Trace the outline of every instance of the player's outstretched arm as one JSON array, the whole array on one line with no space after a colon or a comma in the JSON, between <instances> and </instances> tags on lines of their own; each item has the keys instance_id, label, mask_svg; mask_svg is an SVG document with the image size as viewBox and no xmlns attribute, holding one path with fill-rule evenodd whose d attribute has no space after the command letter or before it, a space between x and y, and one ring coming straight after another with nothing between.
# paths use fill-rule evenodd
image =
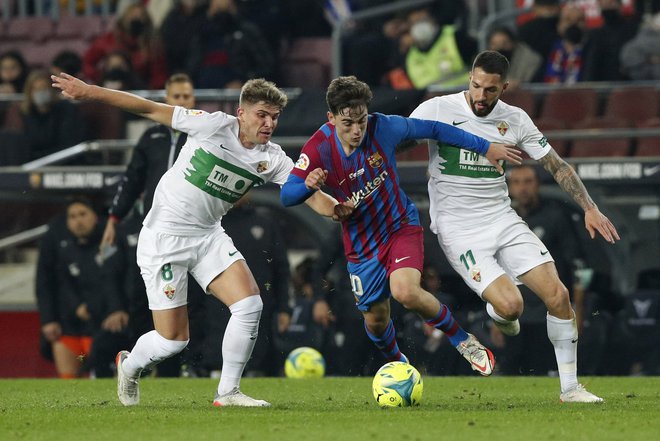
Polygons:
<instances>
[{"instance_id":1,"label":"player's outstretched arm","mask_svg":"<svg viewBox=\"0 0 660 441\"><path fill-rule=\"evenodd\" d=\"M522 161L522 157L520 155L520 151L516 149L514 145L495 143L490 143L488 150L485 155L489 162L494 165L496 170L501 174L505 173L499 161L503 160L516 165L520 165Z\"/></svg>"},{"instance_id":2,"label":"player's outstretched arm","mask_svg":"<svg viewBox=\"0 0 660 441\"><path fill-rule=\"evenodd\" d=\"M538 161L548 171L563 190L570 195L585 212L585 227L589 233L591 238L594 239L597 231L608 243L615 243L615 240L620 240L617 230L609 219L599 211L597 206L592 199L583 183L573 168L567 163L551 148L551 151Z\"/></svg>"},{"instance_id":3,"label":"player's outstretched arm","mask_svg":"<svg viewBox=\"0 0 660 441\"><path fill-rule=\"evenodd\" d=\"M171 126L174 107L163 103L158 103L127 92L105 88L100 86L90 85L75 77L65 73L57 75L51 75L52 86L62 91L62 95L70 99L79 100L95 100L150 119L164 125Z\"/></svg>"}]
</instances>

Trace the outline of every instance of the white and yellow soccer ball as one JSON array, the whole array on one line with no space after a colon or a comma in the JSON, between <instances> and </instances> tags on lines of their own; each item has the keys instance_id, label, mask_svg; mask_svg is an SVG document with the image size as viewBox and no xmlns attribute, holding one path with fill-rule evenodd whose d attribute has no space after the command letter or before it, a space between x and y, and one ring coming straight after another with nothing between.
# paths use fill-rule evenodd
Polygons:
<instances>
[{"instance_id":1,"label":"white and yellow soccer ball","mask_svg":"<svg viewBox=\"0 0 660 441\"><path fill-rule=\"evenodd\" d=\"M420 404L423 391L423 381L421 376L417 369L408 363L396 361L397 362L390 362L382 366L375 375L373 380L372 387L373 395L379 406L384 407L399 407L416 406Z\"/></svg>"},{"instance_id":2,"label":"white and yellow soccer ball","mask_svg":"<svg viewBox=\"0 0 660 441\"><path fill-rule=\"evenodd\" d=\"M289 378L320 378L324 376L325 372L325 361L321 353L315 349L310 347L301 347L293 350L287 357L285 364L285 375Z\"/></svg>"}]
</instances>

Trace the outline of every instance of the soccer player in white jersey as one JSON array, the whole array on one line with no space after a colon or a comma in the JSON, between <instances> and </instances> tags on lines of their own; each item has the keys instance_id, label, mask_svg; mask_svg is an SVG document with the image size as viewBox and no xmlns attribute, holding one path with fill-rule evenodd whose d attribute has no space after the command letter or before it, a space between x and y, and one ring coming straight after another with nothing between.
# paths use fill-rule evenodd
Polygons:
<instances>
[{"instance_id":1,"label":"soccer player in white jersey","mask_svg":"<svg viewBox=\"0 0 660 441\"><path fill-rule=\"evenodd\" d=\"M587 391L577 380L577 346L578 336L574 312L571 306L568 291L558 277L553 259L546 248L510 206L505 178L484 158L469 151L451 148L429 140L430 157L428 190L430 200L431 230L435 233L448 260L465 281L486 303L486 309L498 328L506 335L516 335L520 331L519 318L523 310L523 298L516 284L524 283L541 298L547 307L547 332L555 350L561 386L560 398L561 402L602 402L601 398ZM505 103L499 99L507 87L508 59L497 52L484 50L474 60L467 91L429 99L412 112L412 117L439 121L452 124L494 142L516 145L541 164L585 212L585 226L592 238L599 232L610 244L619 239L617 231L608 218L601 213L574 170L559 156L523 110Z\"/></svg>"},{"instance_id":2,"label":"soccer player in white jersey","mask_svg":"<svg viewBox=\"0 0 660 441\"><path fill-rule=\"evenodd\" d=\"M139 338L131 352L122 351L117 355L118 397L123 406L139 404L138 382L141 371L183 351L189 340L187 305L187 272L191 273L201 287L227 305L232 314L222 341L223 364L221 376L213 404L217 406L242 406L251 407L270 406L268 402L251 398L240 391L239 386L241 376L255 344L262 305L258 287L244 259L222 227L220 218L251 188L269 182L284 185L293 165L280 146L270 142L281 112L287 101L286 95L272 83L262 79L250 80L242 88L236 117L221 112L209 113L151 101L132 94L88 84L66 73L51 77L54 87L60 89L65 97L80 100L96 100L153 120L188 134L188 139L173 166L163 175L156 189L152 208L145 218L138 242L137 258L146 287L155 328ZM315 192L314 198L307 203L320 214L333 217L337 201L323 192Z\"/></svg>"}]
</instances>

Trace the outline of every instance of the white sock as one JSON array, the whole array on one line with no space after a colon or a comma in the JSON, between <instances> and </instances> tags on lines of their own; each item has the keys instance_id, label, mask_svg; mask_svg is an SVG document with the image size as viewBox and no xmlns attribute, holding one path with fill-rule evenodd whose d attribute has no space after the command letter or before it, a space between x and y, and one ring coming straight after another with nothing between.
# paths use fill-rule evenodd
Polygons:
<instances>
[{"instance_id":1,"label":"white sock","mask_svg":"<svg viewBox=\"0 0 660 441\"><path fill-rule=\"evenodd\" d=\"M495 311L493 305L487 302L486 305L486 310L489 316L495 321L501 323L510 323L513 322L502 317Z\"/></svg>"},{"instance_id":2,"label":"white sock","mask_svg":"<svg viewBox=\"0 0 660 441\"><path fill-rule=\"evenodd\" d=\"M259 322L263 307L263 303L259 295L252 295L237 302L230 306L231 316L224 335L222 346L223 363L221 377L217 390L219 395L223 395L238 387L244 369L252 353L257 338Z\"/></svg>"},{"instance_id":3,"label":"white sock","mask_svg":"<svg viewBox=\"0 0 660 441\"><path fill-rule=\"evenodd\" d=\"M124 361L122 365L123 371L129 376L133 378L137 378L143 369L152 367L164 360L181 352L187 345L190 340L182 341L169 340L162 337L157 331L154 330L142 335L137 341L129 356Z\"/></svg>"},{"instance_id":4,"label":"white sock","mask_svg":"<svg viewBox=\"0 0 660 441\"><path fill-rule=\"evenodd\" d=\"M578 385L577 374L577 347L578 333L575 318L568 320L560 319L547 313L547 330L549 338L554 347L560 380L561 392L573 389Z\"/></svg>"}]
</instances>

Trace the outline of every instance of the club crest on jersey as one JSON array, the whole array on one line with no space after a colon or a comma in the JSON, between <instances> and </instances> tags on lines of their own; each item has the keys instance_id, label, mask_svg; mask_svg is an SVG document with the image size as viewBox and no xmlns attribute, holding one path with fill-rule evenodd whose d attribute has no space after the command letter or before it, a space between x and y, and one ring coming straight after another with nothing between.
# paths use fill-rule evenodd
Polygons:
<instances>
[{"instance_id":1,"label":"club crest on jersey","mask_svg":"<svg viewBox=\"0 0 660 441\"><path fill-rule=\"evenodd\" d=\"M258 173L262 173L269 169L269 162L267 161L262 161L258 163L257 167L257 171Z\"/></svg>"},{"instance_id":2,"label":"club crest on jersey","mask_svg":"<svg viewBox=\"0 0 660 441\"><path fill-rule=\"evenodd\" d=\"M306 154L302 153L297 161L295 165L295 168L297 168L301 170L305 170L309 167L310 163L309 157Z\"/></svg>"},{"instance_id":3,"label":"club crest on jersey","mask_svg":"<svg viewBox=\"0 0 660 441\"><path fill-rule=\"evenodd\" d=\"M501 122L496 125L498 126L496 126L501 136L505 136L509 128L509 124L507 122L503 121L501 121Z\"/></svg>"},{"instance_id":4,"label":"club crest on jersey","mask_svg":"<svg viewBox=\"0 0 660 441\"><path fill-rule=\"evenodd\" d=\"M478 269L473 269L471 272L471 277L474 281L478 283L481 282L481 277L480 270Z\"/></svg>"},{"instance_id":5,"label":"club crest on jersey","mask_svg":"<svg viewBox=\"0 0 660 441\"><path fill-rule=\"evenodd\" d=\"M167 298L171 300L174 297L175 293L175 289L172 285L168 284L164 287L163 291Z\"/></svg>"},{"instance_id":6,"label":"club crest on jersey","mask_svg":"<svg viewBox=\"0 0 660 441\"><path fill-rule=\"evenodd\" d=\"M377 152L376 152L368 158L368 162L371 167L373 168L377 168L381 166L383 162L383 159L381 155Z\"/></svg>"}]
</instances>

